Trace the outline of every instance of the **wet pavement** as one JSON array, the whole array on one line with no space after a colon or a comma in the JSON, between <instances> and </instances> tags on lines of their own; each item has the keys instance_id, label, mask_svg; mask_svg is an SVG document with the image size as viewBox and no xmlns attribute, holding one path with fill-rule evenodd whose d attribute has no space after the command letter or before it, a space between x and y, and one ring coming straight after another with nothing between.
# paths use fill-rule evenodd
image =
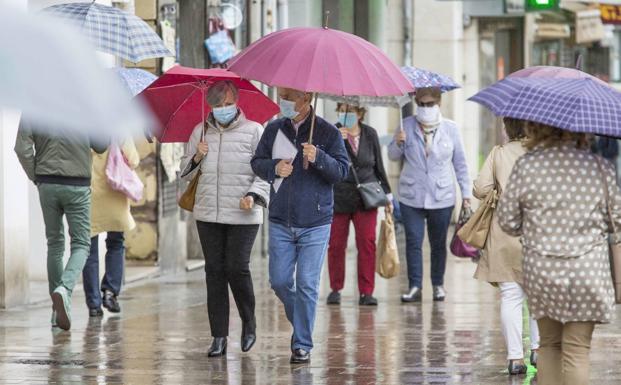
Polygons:
<instances>
[{"instance_id":1,"label":"wet pavement","mask_svg":"<svg viewBox=\"0 0 621 385\"><path fill-rule=\"evenodd\" d=\"M505 367L505 349L499 325L498 295L495 289L471 278L475 265L469 261L450 257L446 277L447 302L432 303L430 287L424 286L424 303L401 305L398 294L407 286L403 271L399 279L387 280L377 277L376 295L381 303L377 308L358 308L354 261L351 255L341 307L328 307L324 302L329 290L325 268L315 332L315 347L310 365L292 367L289 363L289 342L291 331L282 307L269 287L267 276L267 259L254 258L253 271L257 304L258 342L249 353L240 353L240 322L233 308L227 359L206 357L211 340L206 309L206 294L202 271L198 271L171 278L161 278L126 290L122 296L123 314L89 320L83 296L74 297L74 318L71 333L49 328L51 305L41 304L0 312L0 384L336 384L536 384L535 374L509 377ZM593 343L591 383L600 385L621 384L621 327L617 323L597 327Z\"/></svg>"}]
</instances>

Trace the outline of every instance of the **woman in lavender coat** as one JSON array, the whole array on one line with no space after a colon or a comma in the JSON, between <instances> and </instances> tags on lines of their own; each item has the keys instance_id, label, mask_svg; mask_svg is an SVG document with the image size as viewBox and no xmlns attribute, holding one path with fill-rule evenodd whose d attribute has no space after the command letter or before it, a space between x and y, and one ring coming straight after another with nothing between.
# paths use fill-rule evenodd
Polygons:
<instances>
[{"instance_id":1,"label":"woman in lavender coat","mask_svg":"<svg viewBox=\"0 0 621 385\"><path fill-rule=\"evenodd\" d=\"M441 92L439 88L419 88L416 93L417 115L403 119L403 130L398 130L388 149L389 158L394 161L404 160L404 164L399 183L399 199L406 235L406 248L409 288L408 292L401 297L402 302L420 302L422 295L423 262L422 247L426 222L431 248L431 277L434 301L443 301L446 295L443 285L447 253L446 243L449 224L456 199L455 176L459 185L465 206L470 205L471 184L460 133L455 123L441 117L440 110Z\"/></svg>"}]
</instances>

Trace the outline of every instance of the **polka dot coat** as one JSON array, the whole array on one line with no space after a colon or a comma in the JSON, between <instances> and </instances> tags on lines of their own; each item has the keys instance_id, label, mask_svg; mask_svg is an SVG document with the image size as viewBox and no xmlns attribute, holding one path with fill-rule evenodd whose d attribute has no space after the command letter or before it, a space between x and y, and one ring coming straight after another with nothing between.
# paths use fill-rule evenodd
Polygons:
<instances>
[{"instance_id":1,"label":"polka dot coat","mask_svg":"<svg viewBox=\"0 0 621 385\"><path fill-rule=\"evenodd\" d=\"M500 200L497 211L500 227L510 235L521 236L523 255L524 288L528 296L530 311L536 319L547 317L564 323L583 321L610 322L614 311L614 293L610 270L607 239L609 225L602 177L595 155L568 145L559 145L548 148L536 148L520 158L512 170L506 189ZM611 205L616 226L621 230L621 195L615 181L615 174L611 164L600 158L604 175L608 182Z\"/></svg>"}]
</instances>

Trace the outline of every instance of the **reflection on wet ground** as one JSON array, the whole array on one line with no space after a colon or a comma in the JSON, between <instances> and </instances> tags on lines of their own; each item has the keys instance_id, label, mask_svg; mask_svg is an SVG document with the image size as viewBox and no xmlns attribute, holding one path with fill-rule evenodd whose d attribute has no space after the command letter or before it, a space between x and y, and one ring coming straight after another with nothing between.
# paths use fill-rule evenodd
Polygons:
<instances>
[{"instance_id":1,"label":"reflection on wet ground","mask_svg":"<svg viewBox=\"0 0 621 385\"><path fill-rule=\"evenodd\" d=\"M89 319L83 297L74 298L74 327L70 333L51 330L48 325L51 306L41 305L0 312L0 384L332 384L476 384L480 385L537 384L533 375L508 377L505 366L505 351L499 324L497 293L491 286L479 283L471 278L475 266L470 262L450 258L446 278L447 302L432 303L430 286L424 288L423 304L403 305L399 302L400 291L406 287L404 271L399 279L387 281L378 277L376 295L380 302L378 308L359 308L357 302L354 261L352 256L341 307L329 307L324 304L329 290L326 270L324 275L315 331L315 347L310 366L292 367L289 363L289 342L291 330L281 305L270 290L266 273L267 261L258 257L252 262L257 303L258 342L250 353L240 353L240 320L231 316L231 332L227 359L208 359L206 355L211 339L206 311L205 285L201 271L177 277L161 279L125 291L122 298L123 313L119 316L106 315L103 319ZM616 323L596 328L592 354L591 384L621 384L621 328Z\"/></svg>"}]
</instances>

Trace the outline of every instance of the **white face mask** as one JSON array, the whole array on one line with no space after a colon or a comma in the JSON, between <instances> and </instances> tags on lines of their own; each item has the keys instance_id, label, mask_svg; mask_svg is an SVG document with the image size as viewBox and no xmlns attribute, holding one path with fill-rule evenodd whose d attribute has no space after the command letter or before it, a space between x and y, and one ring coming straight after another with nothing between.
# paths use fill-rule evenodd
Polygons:
<instances>
[{"instance_id":1,"label":"white face mask","mask_svg":"<svg viewBox=\"0 0 621 385\"><path fill-rule=\"evenodd\" d=\"M440 109L439 105L435 105L431 107L417 107L417 113L416 118L421 124L426 125L436 125L440 123Z\"/></svg>"}]
</instances>

